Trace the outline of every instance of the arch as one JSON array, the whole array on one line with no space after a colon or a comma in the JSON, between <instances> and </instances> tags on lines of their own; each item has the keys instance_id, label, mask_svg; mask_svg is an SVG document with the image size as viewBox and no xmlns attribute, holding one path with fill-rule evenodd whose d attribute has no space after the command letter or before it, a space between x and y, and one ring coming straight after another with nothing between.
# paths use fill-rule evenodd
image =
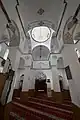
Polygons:
<instances>
[{"instance_id":1,"label":"arch","mask_svg":"<svg viewBox=\"0 0 80 120\"><path fill-rule=\"evenodd\" d=\"M50 39L51 35L51 29L48 27L44 26L40 26L38 27L34 27L31 31L31 37L34 41L39 43L43 43Z\"/></svg>"},{"instance_id":2,"label":"arch","mask_svg":"<svg viewBox=\"0 0 80 120\"><path fill-rule=\"evenodd\" d=\"M39 61L44 60L42 61L47 60L48 60L50 53L49 49L47 49L49 48L43 45L38 45L40 46L37 46L33 49L32 54L33 60L41 60Z\"/></svg>"},{"instance_id":3,"label":"arch","mask_svg":"<svg viewBox=\"0 0 80 120\"><path fill-rule=\"evenodd\" d=\"M63 57L59 57L57 60L57 68L59 69L63 68L62 69L64 68L64 64Z\"/></svg>"},{"instance_id":4,"label":"arch","mask_svg":"<svg viewBox=\"0 0 80 120\"><path fill-rule=\"evenodd\" d=\"M27 44L29 44L29 52L30 50L29 54L31 52L32 54L32 49L35 49L33 48L39 45L43 45L49 48L50 50L50 43L52 36L53 32L54 34L56 30L55 27L55 26L51 21L43 20L41 21L34 21L28 24L28 26L26 28L26 33L27 33L29 38ZM37 27L38 28L43 27L48 28L50 32L50 34L49 38L44 41L41 41L41 42L38 40L34 40L32 36L32 30L36 28ZM24 45L26 46L26 44ZM45 45L45 43L46 43L46 44ZM25 48L26 48L27 47L25 47Z\"/></svg>"},{"instance_id":5,"label":"arch","mask_svg":"<svg viewBox=\"0 0 80 120\"><path fill-rule=\"evenodd\" d=\"M42 80L46 80L47 78L46 74L43 73L45 72L40 71L36 72L36 73L34 77L35 79Z\"/></svg>"},{"instance_id":6,"label":"arch","mask_svg":"<svg viewBox=\"0 0 80 120\"><path fill-rule=\"evenodd\" d=\"M26 28L26 32L30 31L29 30L34 28L35 27L43 26L43 25L47 27L52 28L54 30L56 30L55 24L50 21L46 20L42 20L40 21L36 21L30 22Z\"/></svg>"},{"instance_id":7,"label":"arch","mask_svg":"<svg viewBox=\"0 0 80 120\"><path fill-rule=\"evenodd\" d=\"M20 69L24 68L25 64L25 61L23 57L20 57L19 64L18 68Z\"/></svg>"}]
</instances>

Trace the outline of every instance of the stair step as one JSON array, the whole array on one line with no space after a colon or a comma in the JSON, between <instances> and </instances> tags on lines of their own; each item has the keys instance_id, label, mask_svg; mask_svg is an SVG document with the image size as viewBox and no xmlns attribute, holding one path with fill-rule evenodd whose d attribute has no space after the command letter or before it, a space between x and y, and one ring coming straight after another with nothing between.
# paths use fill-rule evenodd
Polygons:
<instances>
[{"instance_id":1,"label":"stair step","mask_svg":"<svg viewBox=\"0 0 80 120\"><path fill-rule=\"evenodd\" d=\"M72 112L63 111L62 109L57 108L44 105L32 102L29 101L27 105L28 105L32 107L46 112L54 115L58 117L64 118L70 120L72 120Z\"/></svg>"},{"instance_id":2,"label":"stair step","mask_svg":"<svg viewBox=\"0 0 80 120\"><path fill-rule=\"evenodd\" d=\"M57 107L50 106L43 104L37 102L36 104L36 102L28 101L29 102L37 105L41 105L41 106L53 109L63 111L61 112L70 113L72 114L74 112L66 110L59 108L55 108Z\"/></svg>"},{"instance_id":3,"label":"stair step","mask_svg":"<svg viewBox=\"0 0 80 120\"><path fill-rule=\"evenodd\" d=\"M54 100L54 97L49 97L46 95L42 95L44 94L40 95L37 95L36 98L46 99L50 100ZM67 99L65 99L66 102L71 103L71 101Z\"/></svg>"},{"instance_id":4,"label":"stair step","mask_svg":"<svg viewBox=\"0 0 80 120\"><path fill-rule=\"evenodd\" d=\"M51 101L42 99L35 98L33 97L29 97L29 100L32 101L37 102L51 106L52 106L64 109L71 111L72 111L72 106L70 105L62 104Z\"/></svg>"},{"instance_id":5,"label":"stair step","mask_svg":"<svg viewBox=\"0 0 80 120\"><path fill-rule=\"evenodd\" d=\"M57 107L55 108L60 108L67 111L72 111L72 106L70 105L62 104L54 102L47 100L40 99L32 97L27 98L30 100L28 101L35 102L43 104L50 106ZM15 96L14 101L19 102L21 101L17 101L21 99L17 97L16 97ZM47 103L48 103L48 104L47 105Z\"/></svg>"},{"instance_id":6,"label":"stair step","mask_svg":"<svg viewBox=\"0 0 80 120\"><path fill-rule=\"evenodd\" d=\"M19 103L13 102L12 101L13 106L17 106L19 110L20 107L20 109L24 109L26 111L27 110L32 112L35 113L35 114L40 116L41 114L41 116L47 118L43 120L67 120L65 119L60 118L48 113L44 112L41 111L30 107L24 105ZM14 110L14 112L15 112L15 111Z\"/></svg>"},{"instance_id":7,"label":"stair step","mask_svg":"<svg viewBox=\"0 0 80 120\"><path fill-rule=\"evenodd\" d=\"M48 113L52 114L56 116L70 120L72 120L72 112L70 111L65 110L58 108L50 106L49 106L42 104L30 101L29 101L25 103L21 103L22 102L18 99L15 101L19 103L20 102L21 104L25 104L25 105L33 108L38 109L42 111L44 111Z\"/></svg>"}]
</instances>

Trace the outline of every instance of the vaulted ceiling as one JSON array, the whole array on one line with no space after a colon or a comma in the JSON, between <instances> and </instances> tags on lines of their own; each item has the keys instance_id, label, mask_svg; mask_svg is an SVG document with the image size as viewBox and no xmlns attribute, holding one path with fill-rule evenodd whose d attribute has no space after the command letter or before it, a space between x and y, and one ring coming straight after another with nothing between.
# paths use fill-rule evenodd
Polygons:
<instances>
[{"instance_id":1,"label":"vaulted ceiling","mask_svg":"<svg viewBox=\"0 0 80 120\"><path fill-rule=\"evenodd\" d=\"M61 0L34 0L34 2L31 0L22 0L24 1L20 0L20 9L22 13L22 15L24 22L25 25L29 24L31 22L38 20L48 20L52 22L56 25L57 25L60 18L61 12L63 9L63 4ZM37 12L41 9L44 10L43 14L41 15Z\"/></svg>"},{"instance_id":2,"label":"vaulted ceiling","mask_svg":"<svg viewBox=\"0 0 80 120\"><path fill-rule=\"evenodd\" d=\"M42 21L44 20L51 21L51 22L53 25L55 29L56 30L57 30L59 23L64 7L63 1L65 0L33 0L35 1L31 0L19 0L17 1L19 1L19 10L23 23L26 33L27 31L28 25L31 25L29 24L35 21ZM20 23L15 7L17 2L16 2L17 0L7 0L2 0L7 12L8 12L10 18L14 20L15 20L19 27L20 29ZM68 4L65 15L64 16L61 27L60 31L62 32L62 30L66 21L68 18L69 17L74 13L77 7L80 2L79 0L68 0ZM5 26L7 23L7 21L1 9L0 10L0 38L2 34L5 30ZM58 50L59 52L58 48L61 43L61 41L58 42L60 42L59 45L54 41L53 42L54 47L53 48Z\"/></svg>"}]
</instances>

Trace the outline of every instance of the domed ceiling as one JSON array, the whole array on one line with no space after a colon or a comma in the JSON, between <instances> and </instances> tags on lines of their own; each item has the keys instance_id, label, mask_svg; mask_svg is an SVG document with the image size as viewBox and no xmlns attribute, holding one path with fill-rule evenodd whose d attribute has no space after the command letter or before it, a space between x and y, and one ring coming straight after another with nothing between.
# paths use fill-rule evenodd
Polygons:
<instances>
[{"instance_id":1,"label":"domed ceiling","mask_svg":"<svg viewBox=\"0 0 80 120\"><path fill-rule=\"evenodd\" d=\"M38 27L34 27L31 32L31 36L34 41L41 43L47 41L51 36L51 29L47 28L49 27L44 26L40 26Z\"/></svg>"}]
</instances>

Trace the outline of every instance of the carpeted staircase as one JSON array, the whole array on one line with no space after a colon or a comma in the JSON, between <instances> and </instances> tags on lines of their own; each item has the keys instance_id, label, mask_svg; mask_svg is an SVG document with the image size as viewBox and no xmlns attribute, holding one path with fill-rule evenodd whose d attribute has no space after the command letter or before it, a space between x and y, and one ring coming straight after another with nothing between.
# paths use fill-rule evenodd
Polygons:
<instances>
[{"instance_id":1,"label":"carpeted staircase","mask_svg":"<svg viewBox=\"0 0 80 120\"><path fill-rule=\"evenodd\" d=\"M12 103L11 103L12 105L9 118L11 120L15 120L13 119L20 120L72 120L73 115L72 108L72 103L68 101L64 101L66 102L64 103L63 104L54 102L53 98L48 98L47 96L43 96L42 94L42 96L32 97L28 97L28 100L26 102L20 101L22 100L18 97L14 97Z\"/></svg>"}]
</instances>

